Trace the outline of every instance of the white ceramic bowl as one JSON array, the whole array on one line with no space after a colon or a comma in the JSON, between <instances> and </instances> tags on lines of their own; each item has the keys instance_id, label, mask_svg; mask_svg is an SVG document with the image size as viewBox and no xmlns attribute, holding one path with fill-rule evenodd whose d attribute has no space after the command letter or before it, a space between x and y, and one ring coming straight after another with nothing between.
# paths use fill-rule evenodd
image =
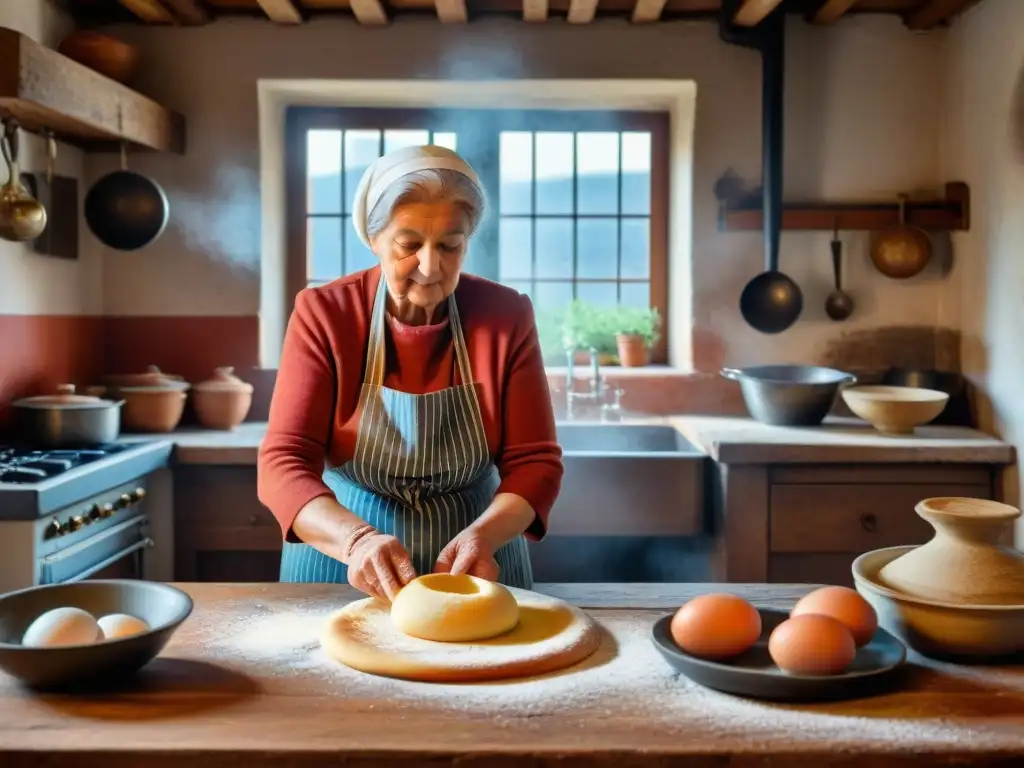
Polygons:
<instances>
[{"instance_id":1,"label":"white ceramic bowl","mask_svg":"<svg viewBox=\"0 0 1024 768\"><path fill-rule=\"evenodd\" d=\"M921 388L877 385L847 387L841 391L842 398L853 413L871 424L881 433L899 435L912 434L916 427L932 421L940 415L949 401L949 394L941 391Z\"/></svg>"},{"instance_id":2,"label":"white ceramic bowl","mask_svg":"<svg viewBox=\"0 0 1024 768\"><path fill-rule=\"evenodd\" d=\"M882 586L877 580L877 573L888 563L916 547L912 546L898 546L871 551L858 556L851 567L856 589L874 608L881 626L923 655L938 658L969 659L1005 656L1024 652L1024 605L968 606L944 603L906 596Z\"/></svg>"}]
</instances>

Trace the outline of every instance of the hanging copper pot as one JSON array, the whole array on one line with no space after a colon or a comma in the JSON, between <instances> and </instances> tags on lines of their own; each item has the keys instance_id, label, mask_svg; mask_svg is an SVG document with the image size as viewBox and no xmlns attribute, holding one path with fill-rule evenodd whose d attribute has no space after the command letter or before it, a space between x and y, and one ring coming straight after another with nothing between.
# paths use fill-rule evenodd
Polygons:
<instances>
[{"instance_id":1,"label":"hanging copper pot","mask_svg":"<svg viewBox=\"0 0 1024 768\"><path fill-rule=\"evenodd\" d=\"M10 241L19 242L34 240L41 235L47 225L47 213L45 207L30 194L22 184L18 160L19 147L17 125L12 121L3 121L4 132L0 140L0 147L8 169L8 180L0 189L0 238Z\"/></svg>"},{"instance_id":2,"label":"hanging copper pot","mask_svg":"<svg viewBox=\"0 0 1024 768\"><path fill-rule=\"evenodd\" d=\"M926 267L932 256L932 246L930 238L924 230L906 223L906 195L899 195L899 224L874 235L871 246L871 257L875 266L882 274L895 279L905 279L917 275Z\"/></svg>"}]
</instances>

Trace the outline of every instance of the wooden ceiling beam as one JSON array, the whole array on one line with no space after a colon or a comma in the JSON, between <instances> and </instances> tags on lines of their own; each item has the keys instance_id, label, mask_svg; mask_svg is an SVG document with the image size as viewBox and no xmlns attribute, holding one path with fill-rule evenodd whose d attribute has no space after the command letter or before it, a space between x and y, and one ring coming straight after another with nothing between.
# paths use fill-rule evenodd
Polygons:
<instances>
[{"instance_id":1,"label":"wooden ceiling beam","mask_svg":"<svg viewBox=\"0 0 1024 768\"><path fill-rule=\"evenodd\" d=\"M362 24L369 26L380 26L387 25L389 21L387 14L380 0L351 0L350 5L352 11L358 21Z\"/></svg>"},{"instance_id":2,"label":"wooden ceiling beam","mask_svg":"<svg viewBox=\"0 0 1024 768\"><path fill-rule=\"evenodd\" d=\"M157 0L119 0L120 4L142 21L153 24L174 24L177 19Z\"/></svg>"},{"instance_id":3,"label":"wooden ceiling beam","mask_svg":"<svg viewBox=\"0 0 1024 768\"><path fill-rule=\"evenodd\" d=\"M650 23L659 21L664 8L666 4L666 0L637 0L630 20L634 23Z\"/></svg>"},{"instance_id":4,"label":"wooden ceiling beam","mask_svg":"<svg viewBox=\"0 0 1024 768\"><path fill-rule=\"evenodd\" d=\"M164 4L168 7L182 24L192 26L199 26L207 24L211 21L211 17L204 7L203 8L197 0L164 0Z\"/></svg>"},{"instance_id":5,"label":"wooden ceiling beam","mask_svg":"<svg viewBox=\"0 0 1024 768\"><path fill-rule=\"evenodd\" d=\"M567 15L567 22L573 24L587 24L592 22L595 17L598 4L598 0L570 0L570 3Z\"/></svg>"},{"instance_id":6,"label":"wooden ceiling beam","mask_svg":"<svg viewBox=\"0 0 1024 768\"><path fill-rule=\"evenodd\" d=\"M920 31L931 30L942 24L950 21L956 16L962 13L975 4L980 0L932 0L928 4L918 10L911 13L905 19L906 26L911 30Z\"/></svg>"},{"instance_id":7,"label":"wooden ceiling beam","mask_svg":"<svg viewBox=\"0 0 1024 768\"><path fill-rule=\"evenodd\" d=\"M468 13L465 0L435 0L435 6L438 19L443 23L466 23L468 20Z\"/></svg>"},{"instance_id":8,"label":"wooden ceiling beam","mask_svg":"<svg viewBox=\"0 0 1024 768\"><path fill-rule=\"evenodd\" d=\"M527 22L544 22L548 20L548 15L549 7L548 0L523 0L523 20Z\"/></svg>"},{"instance_id":9,"label":"wooden ceiling beam","mask_svg":"<svg viewBox=\"0 0 1024 768\"><path fill-rule=\"evenodd\" d=\"M856 0L826 0L811 17L812 23L822 25L835 24L856 2Z\"/></svg>"},{"instance_id":10,"label":"wooden ceiling beam","mask_svg":"<svg viewBox=\"0 0 1024 768\"><path fill-rule=\"evenodd\" d=\"M782 0L745 0L736 12L733 19L734 24L744 27L755 27L760 23L773 11L781 4Z\"/></svg>"},{"instance_id":11,"label":"wooden ceiling beam","mask_svg":"<svg viewBox=\"0 0 1024 768\"><path fill-rule=\"evenodd\" d=\"M266 16L272 21L279 24L299 24L303 23L303 18L299 10L292 0L257 0L260 7Z\"/></svg>"}]
</instances>

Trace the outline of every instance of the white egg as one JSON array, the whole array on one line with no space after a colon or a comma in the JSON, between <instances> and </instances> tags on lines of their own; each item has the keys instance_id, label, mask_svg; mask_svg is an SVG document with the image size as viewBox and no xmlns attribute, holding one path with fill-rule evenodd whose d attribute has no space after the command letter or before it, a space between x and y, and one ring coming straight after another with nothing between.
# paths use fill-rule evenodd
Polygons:
<instances>
[{"instance_id":1,"label":"white egg","mask_svg":"<svg viewBox=\"0 0 1024 768\"><path fill-rule=\"evenodd\" d=\"M102 635L102 639L114 639L128 637L149 631L150 627L146 622L133 616L125 614L110 614L100 618L98 622Z\"/></svg>"},{"instance_id":2,"label":"white egg","mask_svg":"<svg viewBox=\"0 0 1024 768\"><path fill-rule=\"evenodd\" d=\"M73 607L62 607L47 611L34 620L25 633L21 644L26 646L40 648L90 644L100 639L101 635L99 626L95 618L84 610Z\"/></svg>"}]
</instances>

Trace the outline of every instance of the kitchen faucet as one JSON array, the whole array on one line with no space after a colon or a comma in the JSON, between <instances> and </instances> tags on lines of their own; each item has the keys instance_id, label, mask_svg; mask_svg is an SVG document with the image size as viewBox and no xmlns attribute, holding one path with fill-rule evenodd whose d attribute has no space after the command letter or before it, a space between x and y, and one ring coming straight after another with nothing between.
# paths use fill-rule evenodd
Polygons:
<instances>
[{"instance_id":1,"label":"kitchen faucet","mask_svg":"<svg viewBox=\"0 0 1024 768\"><path fill-rule=\"evenodd\" d=\"M614 398L614 404L606 403L606 385L600 369L599 355L596 349L590 348L591 372L588 390L583 392L574 392L574 362L575 350L568 350L567 355L567 367L565 391L566 395L566 417L573 420L575 413L574 405L578 402L596 407L601 409L602 420L616 420L620 417L620 406L619 402L623 391L617 388L613 390Z\"/></svg>"}]
</instances>

